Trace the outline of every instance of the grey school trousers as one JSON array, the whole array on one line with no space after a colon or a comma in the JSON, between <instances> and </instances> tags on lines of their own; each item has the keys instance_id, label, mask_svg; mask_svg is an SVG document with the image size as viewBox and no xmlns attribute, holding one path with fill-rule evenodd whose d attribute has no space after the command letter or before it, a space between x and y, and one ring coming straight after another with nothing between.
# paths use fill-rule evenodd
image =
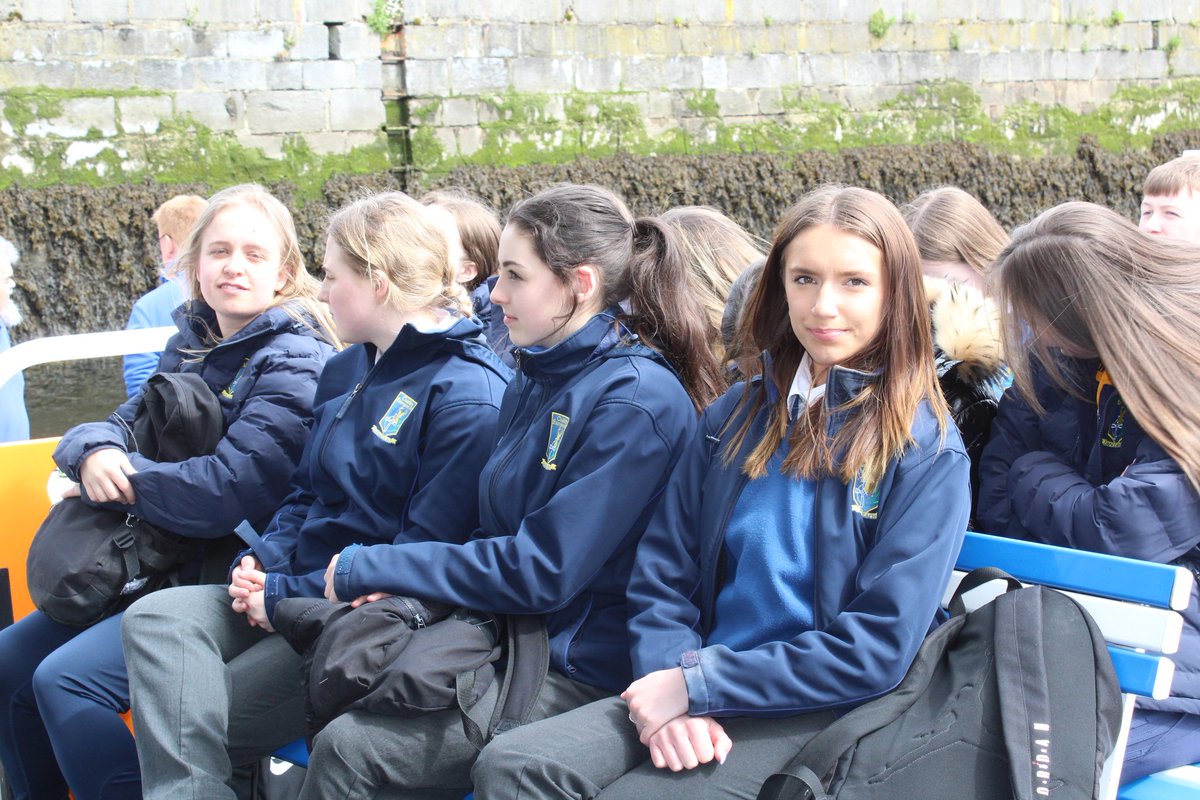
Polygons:
<instances>
[{"instance_id":1,"label":"grey school trousers","mask_svg":"<svg viewBox=\"0 0 1200 800\"><path fill-rule=\"evenodd\" d=\"M333 721L316 737L300 799L305 800L344 800L348 798L460 799L471 790L471 767L479 754L466 738L458 710L445 710L418 717L404 718L349 711ZM555 715L594 701L609 692L575 682L553 671L548 675L535 710L535 719ZM498 694L495 680L470 714L482 728L489 722Z\"/></svg>"},{"instance_id":2,"label":"grey school trousers","mask_svg":"<svg viewBox=\"0 0 1200 800\"><path fill-rule=\"evenodd\" d=\"M233 769L253 762L305 734L304 703L300 658L281 636L250 627L245 616L233 611L225 585L203 585L164 589L140 599L126 611L122 625L122 639L128 667L135 734L143 780L144 798L236 798L231 785Z\"/></svg>"},{"instance_id":3,"label":"grey school trousers","mask_svg":"<svg viewBox=\"0 0 1200 800\"><path fill-rule=\"evenodd\" d=\"M754 799L766 778L783 766L800 750L801 746L836 718L828 712L781 718L736 717L719 719L734 744L724 764L712 763L676 773L654 767L628 716L628 710L621 698L609 697L574 710L500 735L487 745L473 768L475 800L534 800L563 798L613 800L707 800L733 798Z\"/></svg>"}]
</instances>

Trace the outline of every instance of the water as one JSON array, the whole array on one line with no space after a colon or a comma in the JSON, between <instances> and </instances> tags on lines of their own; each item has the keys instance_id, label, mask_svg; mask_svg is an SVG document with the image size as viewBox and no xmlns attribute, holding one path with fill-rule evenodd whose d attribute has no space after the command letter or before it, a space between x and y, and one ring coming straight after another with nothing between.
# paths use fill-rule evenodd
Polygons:
<instances>
[{"instance_id":1,"label":"water","mask_svg":"<svg viewBox=\"0 0 1200 800\"><path fill-rule=\"evenodd\" d=\"M26 405L29 412L32 438L59 436L72 426L84 422L103 420L126 398L121 357L106 358L38 365L25 370L26 388Z\"/></svg>"}]
</instances>

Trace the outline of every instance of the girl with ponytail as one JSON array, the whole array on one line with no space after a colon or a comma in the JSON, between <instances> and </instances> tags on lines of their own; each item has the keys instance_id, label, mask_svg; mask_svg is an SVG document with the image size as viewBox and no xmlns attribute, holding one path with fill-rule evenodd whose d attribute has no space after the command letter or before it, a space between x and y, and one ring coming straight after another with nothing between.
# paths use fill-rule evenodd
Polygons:
<instances>
[{"instance_id":1,"label":"girl with ponytail","mask_svg":"<svg viewBox=\"0 0 1200 800\"><path fill-rule=\"evenodd\" d=\"M599 187L562 185L516 204L501 235L499 277L490 299L503 310L519 370L502 403L499 443L483 470L479 486L480 530L466 544L434 541L348 547L335 558L326 574L326 597L368 602L391 592L498 614L545 615L549 638L549 672L533 713L534 718L553 716L622 690L631 679L625 593L635 550L684 443L692 436L698 413L719 391L719 370L706 345L704 313L693 296L674 233L655 220L634 220L618 197ZM427 796L429 790L469 791L476 750L466 737L457 708L406 719L351 710L335 719L316 736L301 797ZM497 700L494 681L471 715L487 721Z\"/></svg>"}]
</instances>

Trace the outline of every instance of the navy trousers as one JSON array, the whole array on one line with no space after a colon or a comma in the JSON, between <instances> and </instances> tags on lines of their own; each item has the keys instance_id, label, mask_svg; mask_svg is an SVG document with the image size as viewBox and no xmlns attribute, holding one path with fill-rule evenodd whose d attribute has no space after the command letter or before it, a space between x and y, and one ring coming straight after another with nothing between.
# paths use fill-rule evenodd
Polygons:
<instances>
[{"instance_id":1,"label":"navy trousers","mask_svg":"<svg viewBox=\"0 0 1200 800\"><path fill-rule=\"evenodd\" d=\"M1121 775L1121 784L1126 783L1166 769L1200 762L1200 715L1135 709Z\"/></svg>"},{"instance_id":2,"label":"navy trousers","mask_svg":"<svg viewBox=\"0 0 1200 800\"><path fill-rule=\"evenodd\" d=\"M54 800L67 797L68 784L77 800L141 798L141 785L135 742L119 714L129 707L128 679L121 647L119 614L85 629L62 626L36 611L0 632L0 758L17 799Z\"/></svg>"}]
</instances>

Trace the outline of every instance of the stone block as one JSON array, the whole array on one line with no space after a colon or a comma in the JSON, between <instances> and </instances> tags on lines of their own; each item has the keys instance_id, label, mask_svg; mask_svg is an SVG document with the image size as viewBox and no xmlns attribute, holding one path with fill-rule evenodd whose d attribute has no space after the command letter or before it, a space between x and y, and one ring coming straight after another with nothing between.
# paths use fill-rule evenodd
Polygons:
<instances>
[{"instance_id":1,"label":"stone block","mask_svg":"<svg viewBox=\"0 0 1200 800\"><path fill-rule=\"evenodd\" d=\"M474 95L502 91L509 87L508 68L505 59L489 58L478 59L451 59L450 64L451 86L453 94ZM411 71L409 75L411 91Z\"/></svg>"},{"instance_id":2,"label":"stone block","mask_svg":"<svg viewBox=\"0 0 1200 800\"><path fill-rule=\"evenodd\" d=\"M479 124L479 116L477 108L477 101L471 98L448 98L441 106L440 112L441 114L440 123L447 126L470 126Z\"/></svg>"},{"instance_id":3,"label":"stone block","mask_svg":"<svg viewBox=\"0 0 1200 800\"><path fill-rule=\"evenodd\" d=\"M518 92L542 92L557 93L570 91L574 86L573 63L567 58L538 58L511 59L511 87ZM455 80L457 89L461 90L458 84L457 61L456 63Z\"/></svg>"},{"instance_id":4,"label":"stone block","mask_svg":"<svg viewBox=\"0 0 1200 800\"><path fill-rule=\"evenodd\" d=\"M102 136L111 137L117 135L116 108L114 97L88 97L64 101L62 114L58 117L48 121L53 127L51 134L68 138L81 138L94 129L99 131ZM27 128L27 133L32 133L32 125Z\"/></svg>"},{"instance_id":5,"label":"stone block","mask_svg":"<svg viewBox=\"0 0 1200 800\"><path fill-rule=\"evenodd\" d=\"M1008 54L1008 79L1012 81L1034 81L1046 77L1046 53L1041 51L1017 51Z\"/></svg>"},{"instance_id":6,"label":"stone block","mask_svg":"<svg viewBox=\"0 0 1200 800\"><path fill-rule=\"evenodd\" d=\"M229 31L226 38L228 55L232 59L261 60L270 60L285 49L284 39L285 35L283 31L277 28L264 30L239 30Z\"/></svg>"},{"instance_id":7,"label":"stone block","mask_svg":"<svg viewBox=\"0 0 1200 800\"><path fill-rule=\"evenodd\" d=\"M356 88L356 71L354 63L345 61L309 61L302 63L304 89L331 89Z\"/></svg>"},{"instance_id":8,"label":"stone block","mask_svg":"<svg viewBox=\"0 0 1200 800\"><path fill-rule=\"evenodd\" d=\"M72 142L65 150L63 160L65 165L73 166L82 161L86 161L95 157L105 150L114 149L112 143L105 141ZM105 164L95 164L95 171L102 176L106 168Z\"/></svg>"},{"instance_id":9,"label":"stone block","mask_svg":"<svg viewBox=\"0 0 1200 800\"><path fill-rule=\"evenodd\" d=\"M57 54L75 59L80 58L89 58L101 55L105 50L106 30L98 25L85 27L75 26L65 27L59 30L48 31L44 41L45 45L42 49L42 53ZM2 26L0 33L10 31L26 43L42 38L31 36L15 26ZM36 57L30 50L30 57Z\"/></svg>"},{"instance_id":10,"label":"stone block","mask_svg":"<svg viewBox=\"0 0 1200 800\"><path fill-rule=\"evenodd\" d=\"M170 119L173 114L172 99L168 96L154 96L152 97L129 97L117 98L117 108L120 127L126 133L136 133L151 134L157 132L161 125L162 120Z\"/></svg>"},{"instance_id":11,"label":"stone block","mask_svg":"<svg viewBox=\"0 0 1200 800\"><path fill-rule=\"evenodd\" d=\"M360 61L355 64L355 88L379 90L383 88L383 62L378 59Z\"/></svg>"},{"instance_id":12,"label":"stone block","mask_svg":"<svg viewBox=\"0 0 1200 800\"><path fill-rule=\"evenodd\" d=\"M328 29L324 24L303 24L295 36L295 44L290 49L291 59L296 60L324 60L330 58L330 37Z\"/></svg>"},{"instance_id":13,"label":"stone block","mask_svg":"<svg viewBox=\"0 0 1200 800\"><path fill-rule=\"evenodd\" d=\"M130 21L128 0L73 0L72 6L73 18L81 22L117 23Z\"/></svg>"},{"instance_id":14,"label":"stone block","mask_svg":"<svg viewBox=\"0 0 1200 800\"><path fill-rule=\"evenodd\" d=\"M244 147L259 149L267 158L280 159L284 156L284 142L291 137L281 134L271 134L239 133L236 138L239 144Z\"/></svg>"},{"instance_id":15,"label":"stone block","mask_svg":"<svg viewBox=\"0 0 1200 800\"><path fill-rule=\"evenodd\" d=\"M732 117L745 117L757 113L757 99L755 90L732 89L716 92L716 100L721 110L722 118L726 120Z\"/></svg>"},{"instance_id":16,"label":"stone block","mask_svg":"<svg viewBox=\"0 0 1200 800\"><path fill-rule=\"evenodd\" d=\"M407 26L405 33L406 54L411 57L427 59L461 57L465 55L465 26L450 24L430 24L418 26Z\"/></svg>"},{"instance_id":17,"label":"stone block","mask_svg":"<svg viewBox=\"0 0 1200 800\"><path fill-rule=\"evenodd\" d=\"M256 8L254 2L245 0L205 0L189 4L189 16L194 8L194 25L219 24L251 23L256 21Z\"/></svg>"},{"instance_id":18,"label":"stone block","mask_svg":"<svg viewBox=\"0 0 1200 800\"><path fill-rule=\"evenodd\" d=\"M302 9L297 7L291 0L257 0L257 17L264 22L300 22L302 18Z\"/></svg>"},{"instance_id":19,"label":"stone block","mask_svg":"<svg viewBox=\"0 0 1200 800\"><path fill-rule=\"evenodd\" d=\"M555 54L555 30L553 26L542 24L520 24L518 28L518 57L548 57Z\"/></svg>"},{"instance_id":20,"label":"stone block","mask_svg":"<svg viewBox=\"0 0 1200 800\"><path fill-rule=\"evenodd\" d=\"M1067 58L1067 79L1089 81L1094 80L1098 77L1101 62L1099 52L1069 52Z\"/></svg>"},{"instance_id":21,"label":"stone block","mask_svg":"<svg viewBox=\"0 0 1200 800\"><path fill-rule=\"evenodd\" d=\"M303 140L314 153L324 155L345 153L349 151L348 134L340 131L310 133L304 136Z\"/></svg>"},{"instance_id":22,"label":"stone block","mask_svg":"<svg viewBox=\"0 0 1200 800\"><path fill-rule=\"evenodd\" d=\"M170 20L183 20L188 16L189 12L188 0L130 0L130 17L140 22L147 21Z\"/></svg>"},{"instance_id":23,"label":"stone block","mask_svg":"<svg viewBox=\"0 0 1200 800\"><path fill-rule=\"evenodd\" d=\"M1063 51L1059 51L1055 50L1048 53L1045 63L1046 72L1042 77L1048 79L1058 81L1065 81L1067 77L1067 70L1068 54Z\"/></svg>"},{"instance_id":24,"label":"stone block","mask_svg":"<svg viewBox=\"0 0 1200 800\"><path fill-rule=\"evenodd\" d=\"M189 63L194 67L199 88L213 90L235 89L245 91L267 89L266 70L266 62L245 60L197 59Z\"/></svg>"},{"instance_id":25,"label":"stone block","mask_svg":"<svg viewBox=\"0 0 1200 800\"><path fill-rule=\"evenodd\" d=\"M979 84L983 79L981 55L977 53L957 51L953 51L946 54L945 61L946 79L952 80L972 86Z\"/></svg>"},{"instance_id":26,"label":"stone block","mask_svg":"<svg viewBox=\"0 0 1200 800\"><path fill-rule=\"evenodd\" d=\"M493 57L516 57L519 53L520 27L514 23L493 23L486 26L483 35L483 49L482 56Z\"/></svg>"},{"instance_id":27,"label":"stone block","mask_svg":"<svg viewBox=\"0 0 1200 800\"><path fill-rule=\"evenodd\" d=\"M170 45L170 55L177 58L199 58L215 56L217 46L224 51L225 45L223 37L210 36L208 32L202 28L185 27L177 30L171 30L167 32Z\"/></svg>"},{"instance_id":28,"label":"stone block","mask_svg":"<svg viewBox=\"0 0 1200 800\"><path fill-rule=\"evenodd\" d=\"M669 88L676 91L701 89L702 85L702 76L700 59L695 57L674 57L663 60L662 68L664 81L660 88Z\"/></svg>"},{"instance_id":29,"label":"stone block","mask_svg":"<svg viewBox=\"0 0 1200 800\"><path fill-rule=\"evenodd\" d=\"M801 78L800 83L806 86L839 86L845 84L845 57L839 54L819 54L805 55L801 57L800 68Z\"/></svg>"},{"instance_id":30,"label":"stone block","mask_svg":"<svg viewBox=\"0 0 1200 800\"><path fill-rule=\"evenodd\" d=\"M48 63L38 62L0 62L0 86L49 86L55 88L77 88L78 78L78 69L76 63L64 62Z\"/></svg>"},{"instance_id":31,"label":"stone block","mask_svg":"<svg viewBox=\"0 0 1200 800\"><path fill-rule=\"evenodd\" d=\"M266 88L273 90L291 90L303 88L303 63L313 63L308 62L280 61L267 63L265 69Z\"/></svg>"},{"instance_id":32,"label":"stone block","mask_svg":"<svg viewBox=\"0 0 1200 800\"><path fill-rule=\"evenodd\" d=\"M1137 78L1142 79L1161 80L1172 76L1195 76L1200 74L1200 52L1193 48L1184 48L1173 55L1169 63L1165 52L1160 50L1144 50L1134 54L1137 64Z\"/></svg>"},{"instance_id":33,"label":"stone block","mask_svg":"<svg viewBox=\"0 0 1200 800\"><path fill-rule=\"evenodd\" d=\"M406 91L404 74L405 62L380 62L379 66L381 75L381 86L389 91L394 91L401 92ZM360 68L365 65L370 62L360 62ZM366 88L375 88L373 87L363 87Z\"/></svg>"},{"instance_id":34,"label":"stone block","mask_svg":"<svg viewBox=\"0 0 1200 800\"><path fill-rule=\"evenodd\" d=\"M139 79L140 63L133 59L104 59L79 61L75 88L95 90L145 88L155 88L142 85ZM57 67L66 66L68 62L63 62L58 65L46 65Z\"/></svg>"},{"instance_id":35,"label":"stone block","mask_svg":"<svg viewBox=\"0 0 1200 800\"><path fill-rule=\"evenodd\" d=\"M981 79L985 82L1005 82L1009 80L1009 60L1010 54L1006 52L990 52L981 54L980 63Z\"/></svg>"},{"instance_id":36,"label":"stone block","mask_svg":"<svg viewBox=\"0 0 1200 800\"><path fill-rule=\"evenodd\" d=\"M642 58L634 57L626 59L623 65L623 78L622 85L625 90L638 91L651 91L665 86L662 79L662 60L658 58Z\"/></svg>"},{"instance_id":37,"label":"stone block","mask_svg":"<svg viewBox=\"0 0 1200 800\"><path fill-rule=\"evenodd\" d=\"M192 88L196 80L193 63L176 59L143 59L136 62L136 75L137 85L144 89L169 91Z\"/></svg>"},{"instance_id":38,"label":"stone block","mask_svg":"<svg viewBox=\"0 0 1200 800\"><path fill-rule=\"evenodd\" d=\"M900 82L900 61L907 56L890 52L874 51L847 55L844 60L845 76L845 84L852 86L863 86L885 84L892 85Z\"/></svg>"},{"instance_id":39,"label":"stone block","mask_svg":"<svg viewBox=\"0 0 1200 800\"><path fill-rule=\"evenodd\" d=\"M465 127L456 129L457 148L460 156L467 157L473 154L483 146L485 135L483 131L476 127Z\"/></svg>"},{"instance_id":40,"label":"stone block","mask_svg":"<svg viewBox=\"0 0 1200 800\"><path fill-rule=\"evenodd\" d=\"M38 2L30 3L22 3L21 14L25 22L36 22L47 21L57 23L70 19L70 0L38 0Z\"/></svg>"},{"instance_id":41,"label":"stone block","mask_svg":"<svg viewBox=\"0 0 1200 800\"><path fill-rule=\"evenodd\" d=\"M702 88L707 89L722 90L728 88L728 71L726 59L722 56L715 57L702 57L701 62L701 76Z\"/></svg>"},{"instance_id":42,"label":"stone block","mask_svg":"<svg viewBox=\"0 0 1200 800\"><path fill-rule=\"evenodd\" d=\"M946 59L944 53L911 53L901 59L899 63L900 69L899 83L907 84L925 82L937 82L944 81L946 77Z\"/></svg>"},{"instance_id":43,"label":"stone block","mask_svg":"<svg viewBox=\"0 0 1200 800\"><path fill-rule=\"evenodd\" d=\"M363 22L348 23L336 27L333 34L336 39L336 57L342 60L353 61L380 57L381 51L381 39Z\"/></svg>"},{"instance_id":44,"label":"stone block","mask_svg":"<svg viewBox=\"0 0 1200 800\"><path fill-rule=\"evenodd\" d=\"M356 130L372 130L377 129L384 124L385 114L382 99L378 90L331 90L329 98L330 120L330 129L343 131Z\"/></svg>"},{"instance_id":45,"label":"stone block","mask_svg":"<svg viewBox=\"0 0 1200 800\"><path fill-rule=\"evenodd\" d=\"M829 49L836 53L857 53L880 45L881 40L877 40L872 37L865 22L856 23L837 23L829 26ZM853 2L852 7L860 4ZM889 32L889 36L893 35Z\"/></svg>"},{"instance_id":46,"label":"stone block","mask_svg":"<svg viewBox=\"0 0 1200 800\"><path fill-rule=\"evenodd\" d=\"M246 94L246 118L248 130L255 134L290 133L300 133L326 130L326 103L324 93L316 91L253 91Z\"/></svg>"},{"instance_id":47,"label":"stone block","mask_svg":"<svg viewBox=\"0 0 1200 800\"><path fill-rule=\"evenodd\" d=\"M605 58L595 58L584 56L575 56L573 70L575 78L575 89L586 92L614 92L620 89L623 77L622 64L621 59L613 57Z\"/></svg>"},{"instance_id":48,"label":"stone block","mask_svg":"<svg viewBox=\"0 0 1200 800\"><path fill-rule=\"evenodd\" d=\"M451 87L448 61L413 60L405 61L404 72L404 78L408 93L415 96L426 96L441 97L451 94Z\"/></svg>"},{"instance_id":49,"label":"stone block","mask_svg":"<svg viewBox=\"0 0 1200 800\"><path fill-rule=\"evenodd\" d=\"M202 92L181 92L175 96L175 113L181 116L186 115L192 117L198 123L215 131L229 131L240 127L244 117L244 99L242 93Z\"/></svg>"}]
</instances>

